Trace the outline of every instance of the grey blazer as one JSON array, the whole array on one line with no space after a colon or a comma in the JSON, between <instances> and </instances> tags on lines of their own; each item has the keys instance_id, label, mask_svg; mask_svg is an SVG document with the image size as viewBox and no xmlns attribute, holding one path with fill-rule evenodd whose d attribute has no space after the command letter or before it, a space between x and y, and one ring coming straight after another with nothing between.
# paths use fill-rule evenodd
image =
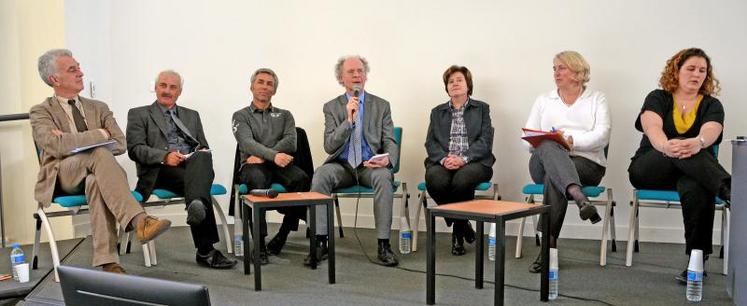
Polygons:
<instances>
[{"instance_id":1,"label":"grey blazer","mask_svg":"<svg viewBox=\"0 0 747 306\"><path fill-rule=\"evenodd\" d=\"M393 133L393 124L389 102L365 91L365 109L363 121L363 135L374 154L389 153L390 164L389 167L392 167L394 162L398 160L398 152ZM352 132L352 124L347 121L347 113L346 109L347 99L344 94L326 103L323 108L325 118L324 141L324 149L329 155L325 162L328 163L336 160L343 150Z\"/></svg>"},{"instance_id":2,"label":"grey blazer","mask_svg":"<svg viewBox=\"0 0 747 306\"><path fill-rule=\"evenodd\" d=\"M467 153L468 162L477 162L487 167L491 167L495 161L495 157L492 153L492 148L494 132L491 121L489 106L486 102L470 99L464 112L464 119L466 127L469 146ZM451 125L452 117L449 102L447 102L434 107L431 112L430 119L425 145L428 157L425 160L425 166L428 167L434 164L438 164L449 152L449 146Z\"/></svg>"},{"instance_id":3,"label":"grey blazer","mask_svg":"<svg viewBox=\"0 0 747 306\"><path fill-rule=\"evenodd\" d=\"M149 197L153 189L163 161L168 153L168 140L166 134L168 124L165 120L161 110L156 101L150 105L129 109L126 133L126 138L129 158L136 163L138 179L136 190L142 194L145 199ZM191 109L177 105L177 115L198 142L198 148L207 148L208 144L204 134L199 113Z\"/></svg>"}]
</instances>

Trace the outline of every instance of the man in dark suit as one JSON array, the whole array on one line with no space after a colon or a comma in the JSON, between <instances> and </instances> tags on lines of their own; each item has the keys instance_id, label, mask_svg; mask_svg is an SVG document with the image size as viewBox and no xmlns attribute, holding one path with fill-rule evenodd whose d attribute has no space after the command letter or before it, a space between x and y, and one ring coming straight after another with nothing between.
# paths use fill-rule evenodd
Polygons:
<instances>
[{"instance_id":1,"label":"man in dark suit","mask_svg":"<svg viewBox=\"0 0 747 306\"><path fill-rule=\"evenodd\" d=\"M190 226L194 244L197 249L196 260L198 264L217 269L229 269L236 265L237 261L228 259L219 251L213 248L213 244L219 241L218 233L212 206L210 191L214 176L212 157L207 144L199 115L196 111L175 104L182 90L182 77L174 71L169 70L159 73L155 86L157 101L149 105L131 109L128 114L127 131L126 135L129 157L136 162L138 179L136 190L147 199L155 188L160 188L184 195L187 205L187 222Z\"/></svg>"},{"instance_id":2,"label":"man in dark suit","mask_svg":"<svg viewBox=\"0 0 747 306\"><path fill-rule=\"evenodd\" d=\"M38 69L42 80L54 90L54 95L30 109L30 118L34 142L41 151L38 179L35 188L35 198L41 207L48 208L54 197L60 194L79 194L85 192L90 216L93 250L93 266L101 266L104 271L123 274L125 270L118 264L117 247L117 224L127 230L136 230L136 236L142 244L155 238L169 228L171 222L148 216L130 192L125 173L114 157L125 152L125 138L112 113L105 103L77 95L83 90L83 71L68 49L54 49L46 52L38 59ZM100 143L114 139L114 144L98 147L80 152L73 152L74 148Z\"/></svg>"},{"instance_id":3,"label":"man in dark suit","mask_svg":"<svg viewBox=\"0 0 747 306\"><path fill-rule=\"evenodd\" d=\"M270 188L272 183L280 183L290 192L308 191L310 186L309 176L299 167L295 163L292 155L297 149L297 136L294 118L290 111L276 107L271 101L279 84L278 78L273 70L266 68L260 68L253 73L250 80L250 89L252 93L252 100L249 106L242 108L233 114L232 125L233 133L238 143L242 164L238 172L240 182L247 184L249 190ZM268 253L278 255L283 247L290 232L298 229L299 219L305 219L306 211L305 207L286 207L277 209L280 213L284 214L284 219L276 236L265 246L264 238L267 234L267 226L266 221L261 223L260 246L260 261L264 264L268 263Z\"/></svg>"},{"instance_id":4,"label":"man in dark suit","mask_svg":"<svg viewBox=\"0 0 747 306\"><path fill-rule=\"evenodd\" d=\"M323 110L325 118L324 149L329 155L324 164L318 168L313 177L311 190L329 195L334 189L358 184L372 187L374 191L374 212L378 241L377 263L386 266L395 266L399 263L391 248L389 240L392 221L393 191L392 187L393 175L390 170L392 166L391 161L398 160L398 150L393 135L393 125L389 103L383 99L364 91L369 66L366 60L358 55L339 58L336 68L336 76L339 83L344 87L346 92L325 104ZM317 233L327 233L326 207L317 206ZM316 258L325 259L327 235L319 235ZM373 159L373 155L387 153L390 155ZM305 263L310 263L312 256L308 256Z\"/></svg>"}]
</instances>

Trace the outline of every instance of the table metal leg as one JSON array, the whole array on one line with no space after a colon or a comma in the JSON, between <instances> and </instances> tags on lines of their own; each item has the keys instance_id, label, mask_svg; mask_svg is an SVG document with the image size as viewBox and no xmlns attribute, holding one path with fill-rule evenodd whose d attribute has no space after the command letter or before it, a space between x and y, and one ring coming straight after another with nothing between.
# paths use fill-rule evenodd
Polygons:
<instances>
[{"instance_id":1,"label":"table metal leg","mask_svg":"<svg viewBox=\"0 0 747 306\"><path fill-rule=\"evenodd\" d=\"M480 221L477 221L476 246L475 254L476 258L475 277L475 288L479 289L483 289L483 284L484 258L484 236L483 238L484 230L484 222Z\"/></svg>"},{"instance_id":2,"label":"table metal leg","mask_svg":"<svg viewBox=\"0 0 747 306\"><path fill-rule=\"evenodd\" d=\"M427 240L426 244L427 256L426 279L426 294L427 304L431 305L435 304L435 275L436 271L435 260L435 245L436 239L434 226L435 218L427 208L426 211L427 220L426 218Z\"/></svg>"},{"instance_id":3,"label":"table metal leg","mask_svg":"<svg viewBox=\"0 0 747 306\"><path fill-rule=\"evenodd\" d=\"M541 219L543 223L542 226L542 246L541 253L542 251L541 259L542 257L541 282L541 286L540 295L541 301L545 302L548 301L549 291L549 254L550 230L551 226L550 222L549 209L548 212L543 213Z\"/></svg>"},{"instance_id":4,"label":"table metal leg","mask_svg":"<svg viewBox=\"0 0 747 306\"><path fill-rule=\"evenodd\" d=\"M329 283L333 285L336 281L335 276L335 247L334 226L332 221L332 226L328 226L328 232L327 230L328 240L328 263ZM328 225L333 218L333 206L331 200L326 206ZM339 226L342 227L342 225Z\"/></svg>"},{"instance_id":5,"label":"table metal leg","mask_svg":"<svg viewBox=\"0 0 747 306\"><path fill-rule=\"evenodd\" d=\"M244 254L243 258L244 268L244 274L251 274L250 254L249 223L248 219L250 215L249 212L248 204L244 203L242 199L241 208L243 218L241 218L242 222L243 234L243 248Z\"/></svg>"},{"instance_id":6,"label":"table metal leg","mask_svg":"<svg viewBox=\"0 0 747 306\"><path fill-rule=\"evenodd\" d=\"M505 257L505 222L501 216L496 217L496 238L495 271L495 282L494 305L504 305L504 279Z\"/></svg>"},{"instance_id":7,"label":"table metal leg","mask_svg":"<svg viewBox=\"0 0 747 306\"><path fill-rule=\"evenodd\" d=\"M317 251L316 253L318 243L316 238L316 225L310 227L310 267L312 270L317 268L317 262L320 258L317 258ZM309 209L309 216L310 220L315 220L313 221L315 224L316 216L316 206L314 206Z\"/></svg>"},{"instance_id":8,"label":"table metal leg","mask_svg":"<svg viewBox=\"0 0 747 306\"><path fill-rule=\"evenodd\" d=\"M264 209L260 207L255 206L253 210L253 228L252 235L254 238L254 246L251 255L253 259L255 271L255 291L261 291L261 272L260 249L260 243L262 239L260 231L260 225L263 221Z\"/></svg>"}]
</instances>

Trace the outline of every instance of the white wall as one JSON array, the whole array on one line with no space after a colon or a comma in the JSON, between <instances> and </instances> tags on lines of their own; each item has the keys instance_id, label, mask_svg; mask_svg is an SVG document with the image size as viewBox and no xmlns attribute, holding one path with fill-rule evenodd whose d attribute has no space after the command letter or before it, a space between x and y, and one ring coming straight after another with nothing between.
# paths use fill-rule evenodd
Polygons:
<instances>
[{"instance_id":1,"label":"white wall","mask_svg":"<svg viewBox=\"0 0 747 306\"><path fill-rule=\"evenodd\" d=\"M224 1L219 3L204 1L99 1L67 0L66 11L68 46L75 52L85 72L96 80L97 96L109 103L124 129L128 109L153 102L152 81L157 72L170 67L182 73L186 81L179 104L199 110L215 158L216 182L230 184L235 141L229 129L232 112L250 104L249 75L258 67L270 67L280 75L280 85L273 104L293 111L298 125L307 129L317 167L326 157L322 149L322 104L344 91L335 81L332 67L339 55L360 54L368 58L372 68L366 89L391 101L395 125L404 127L402 169L398 177L413 186L423 179L424 140L430 108L447 100L440 77L451 63L470 67L475 80L474 98L490 103L496 134L493 150L497 157L494 180L499 183L504 199L521 201L520 187L529 181L527 170L528 155L518 137L536 95L553 89L551 64L554 53L571 48L583 54L592 66L590 87L607 93L613 124L608 171L603 183L616 191L618 237L625 240L631 191L626 169L641 136L632 126L645 95L657 86L658 77L667 59L680 49L693 46L704 48L710 55L723 88L720 98L727 111L725 140L746 132L744 100L747 96L741 73L746 70L747 43L744 39L746 2L740 1L575 1L472 1L460 4L452 1L371 1L352 4L347 1ZM683 241L680 211L643 211L641 240ZM562 236L596 238L601 228L579 221L576 208L570 208ZM731 146L725 143L721 150L721 161L730 170ZM373 225L370 205L362 205L362 225ZM134 165L124 157L123 162L134 186ZM353 208L348 204L343 212L347 224L351 224ZM182 210L170 210L163 214L182 214Z\"/></svg>"}]
</instances>

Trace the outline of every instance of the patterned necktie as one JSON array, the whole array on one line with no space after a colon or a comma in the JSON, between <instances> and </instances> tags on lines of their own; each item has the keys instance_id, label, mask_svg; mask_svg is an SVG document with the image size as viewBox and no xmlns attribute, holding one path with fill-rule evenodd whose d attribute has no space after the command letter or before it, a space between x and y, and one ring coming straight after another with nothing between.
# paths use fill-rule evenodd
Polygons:
<instances>
[{"instance_id":1,"label":"patterned necktie","mask_svg":"<svg viewBox=\"0 0 747 306\"><path fill-rule=\"evenodd\" d=\"M175 114L175 110L171 109L166 111L167 112L179 130L188 138L192 141L199 144L199 143L191 134L187 128L184 124Z\"/></svg>"},{"instance_id":2,"label":"patterned necktie","mask_svg":"<svg viewBox=\"0 0 747 306\"><path fill-rule=\"evenodd\" d=\"M354 123L354 128L349 140L348 159L349 164L354 168L356 168L361 164L362 160L362 145L361 141L362 137L362 124L360 108L360 103L359 106L359 111L356 112L356 117Z\"/></svg>"},{"instance_id":3,"label":"patterned necktie","mask_svg":"<svg viewBox=\"0 0 747 306\"><path fill-rule=\"evenodd\" d=\"M85 120L82 114L78 108L75 103L76 101L73 99L71 99L67 101L70 106L71 106L73 119L77 130L78 132L82 132L87 131L87 126L85 122Z\"/></svg>"}]
</instances>

